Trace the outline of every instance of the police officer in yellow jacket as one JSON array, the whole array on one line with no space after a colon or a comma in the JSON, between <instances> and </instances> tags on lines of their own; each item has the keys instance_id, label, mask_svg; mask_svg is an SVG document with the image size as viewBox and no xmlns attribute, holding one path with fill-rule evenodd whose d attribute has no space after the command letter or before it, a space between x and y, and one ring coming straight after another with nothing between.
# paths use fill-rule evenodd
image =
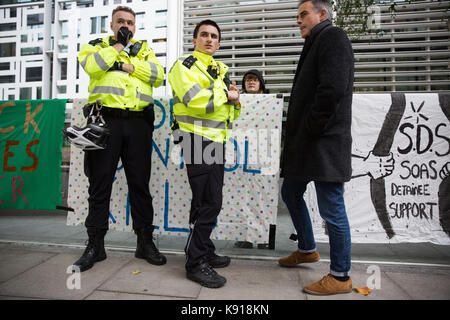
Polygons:
<instances>
[{"instance_id":1,"label":"police officer in yellow jacket","mask_svg":"<svg viewBox=\"0 0 450 320\"><path fill-rule=\"evenodd\" d=\"M226 279L218 274L213 268L227 267L231 259L226 256L220 256L215 253L215 247L210 238L214 226L222 206L222 191L224 175L224 145L229 138L233 120L240 115L239 92L235 83L231 84L227 75L228 67L212 57L220 45L221 31L218 25L212 20L204 20L195 27L193 38L194 52L178 59L174 64L169 74L168 79L173 91L174 104L173 109L173 117L174 123L173 134L176 141L181 143L183 155L192 192L192 198L189 221L190 225L190 233L185 249L187 278L211 288L217 288L225 285Z\"/></svg>"},{"instance_id":2,"label":"police officer in yellow jacket","mask_svg":"<svg viewBox=\"0 0 450 320\"><path fill-rule=\"evenodd\" d=\"M135 32L135 14L131 8L120 6L113 10L111 25L114 36L94 40L82 46L77 60L90 77L88 102L93 103L100 99L104 104L100 112L110 131L109 140L106 149L85 151L85 170L89 179L89 212L85 222L89 239L86 249L80 259L73 264L83 271L91 268L94 263L105 259L104 238L109 226L109 206L112 186L120 157L127 179L133 228L137 236L137 248L134 256L147 260L150 264L161 265L166 263L166 259L155 246L152 235L154 229L152 199L149 190L149 183L151 167L151 154L154 113L153 112L153 87L158 87L163 83L164 71L152 50L145 41L137 41L132 38Z\"/></svg>"}]
</instances>

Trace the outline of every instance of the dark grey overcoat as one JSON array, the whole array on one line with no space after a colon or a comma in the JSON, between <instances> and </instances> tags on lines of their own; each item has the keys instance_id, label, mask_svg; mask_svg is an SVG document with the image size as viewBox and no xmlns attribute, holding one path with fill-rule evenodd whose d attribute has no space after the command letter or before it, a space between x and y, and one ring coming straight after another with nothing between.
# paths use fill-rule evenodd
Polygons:
<instances>
[{"instance_id":1,"label":"dark grey overcoat","mask_svg":"<svg viewBox=\"0 0 450 320\"><path fill-rule=\"evenodd\" d=\"M285 141L281 161L281 176L304 181L315 181L344 182L351 179L351 111L354 75L354 58L351 43L344 31L325 20L314 27L305 42L295 76L290 98L287 116Z\"/></svg>"}]
</instances>

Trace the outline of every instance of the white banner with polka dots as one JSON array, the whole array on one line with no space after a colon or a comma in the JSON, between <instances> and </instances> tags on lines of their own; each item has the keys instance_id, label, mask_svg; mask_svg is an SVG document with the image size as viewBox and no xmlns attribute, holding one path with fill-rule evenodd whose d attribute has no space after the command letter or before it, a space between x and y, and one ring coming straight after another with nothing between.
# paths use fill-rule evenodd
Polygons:
<instances>
[{"instance_id":1,"label":"white banner with polka dots","mask_svg":"<svg viewBox=\"0 0 450 320\"><path fill-rule=\"evenodd\" d=\"M223 206L212 235L213 239L249 241L255 244L269 243L269 226L276 223L278 200L279 163L283 99L272 95L241 95L241 115L233 124L232 138L226 143L226 164L223 191ZM170 131L172 121L170 115L173 101L169 98L155 98L155 129L153 133L152 168L150 187L155 215L154 222L156 233L170 235L188 235L189 231L188 225L190 204L192 196L184 164L181 160L179 147L172 143ZM75 210L68 213L67 225L79 225L84 223L88 212L88 181L83 168L84 152L72 146L69 180L68 205ZM132 227L127 183L122 165L119 161L116 177L114 181L110 203L109 229L125 231L132 231ZM86 99L75 99L73 106L71 124L84 127L85 120L82 114L82 107L86 103Z\"/></svg>"}]
</instances>

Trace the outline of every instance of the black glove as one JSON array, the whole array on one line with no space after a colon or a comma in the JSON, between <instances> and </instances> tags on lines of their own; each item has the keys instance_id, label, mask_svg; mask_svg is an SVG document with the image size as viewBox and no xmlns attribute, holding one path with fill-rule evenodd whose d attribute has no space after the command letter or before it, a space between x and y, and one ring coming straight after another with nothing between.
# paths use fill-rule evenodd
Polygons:
<instances>
[{"instance_id":1,"label":"black glove","mask_svg":"<svg viewBox=\"0 0 450 320\"><path fill-rule=\"evenodd\" d=\"M117 62L117 60L109 70L108 68L108 72L118 70L122 71L123 69L123 62Z\"/></svg>"},{"instance_id":2,"label":"black glove","mask_svg":"<svg viewBox=\"0 0 450 320\"><path fill-rule=\"evenodd\" d=\"M126 47L129 41L132 37L133 35L132 33L127 27L123 26L118 30L117 39L119 43Z\"/></svg>"}]
</instances>

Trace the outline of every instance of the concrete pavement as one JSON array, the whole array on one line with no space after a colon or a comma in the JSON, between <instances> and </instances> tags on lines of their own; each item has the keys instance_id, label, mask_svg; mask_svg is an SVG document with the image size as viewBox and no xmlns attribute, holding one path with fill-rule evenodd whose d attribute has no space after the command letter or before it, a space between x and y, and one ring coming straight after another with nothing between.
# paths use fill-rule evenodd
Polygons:
<instances>
[{"instance_id":1,"label":"concrete pavement","mask_svg":"<svg viewBox=\"0 0 450 320\"><path fill-rule=\"evenodd\" d=\"M184 255L171 252L165 252L169 261L163 266L154 266L141 259L136 259L131 249L122 249L107 247L107 259L98 263L91 269L80 274L71 273L71 264L76 261L82 252L82 248L56 245L41 245L23 242L4 241L0 245L0 299L79 299L96 300L100 299L143 300L175 299L190 300L310 300L323 299L356 300L392 300L433 299L446 300L450 299L450 266L384 264L380 263L352 263L352 277L354 286L364 287L369 284L377 287L366 297L355 291L349 294L330 296L314 296L303 293L302 289L306 284L318 280L328 272L329 266L328 260L293 268L280 268L275 258L263 257L248 259L233 257L230 267L216 270L228 279L226 285L218 289L207 289L185 278Z\"/></svg>"},{"instance_id":2,"label":"concrete pavement","mask_svg":"<svg viewBox=\"0 0 450 320\"><path fill-rule=\"evenodd\" d=\"M188 301L251 300L257 301L280 300L398 300L431 299L450 300L450 248L427 243L390 245L382 244L354 244L352 248L352 271L353 287L376 286L367 297L355 292L333 296L312 296L301 291L304 286L322 278L329 270L329 244L317 244L322 258L320 262L294 268L283 268L278 266L277 260L295 250L297 244L287 238L291 230L288 223L288 217L281 209L278 217L276 250L258 249L240 249L234 247L234 241L215 241L218 253L232 256L231 266L216 270L228 279L226 285L218 289L205 288L185 278L183 250L186 238L160 236L156 243L169 260L165 266L155 266L134 257L136 237L133 233L109 231L105 239L108 258L82 274L72 274L70 266L83 253L86 234L83 226L75 227L67 226L65 213L4 211L0 216L0 299L41 299L96 300L113 299L128 300L183 300L182 306Z\"/></svg>"}]
</instances>

